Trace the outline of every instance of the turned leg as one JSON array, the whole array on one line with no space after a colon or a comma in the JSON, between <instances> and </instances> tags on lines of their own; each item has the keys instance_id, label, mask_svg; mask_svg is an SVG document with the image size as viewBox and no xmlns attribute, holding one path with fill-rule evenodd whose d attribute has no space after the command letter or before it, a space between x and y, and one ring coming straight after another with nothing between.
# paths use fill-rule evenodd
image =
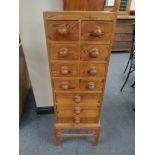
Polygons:
<instances>
[{"instance_id":1,"label":"turned leg","mask_svg":"<svg viewBox=\"0 0 155 155\"><path fill-rule=\"evenodd\" d=\"M59 146L60 145L60 141L59 132L60 130L56 128L54 128L54 142L56 146Z\"/></svg>"},{"instance_id":2,"label":"turned leg","mask_svg":"<svg viewBox=\"0 0 155 155\"><path fill-rule=\"evenodd\" d=\"M94 139L93 144L94 146L98 144L100 133L100 127L99 127L95 129Z\"/></svg>"}]
</instances>

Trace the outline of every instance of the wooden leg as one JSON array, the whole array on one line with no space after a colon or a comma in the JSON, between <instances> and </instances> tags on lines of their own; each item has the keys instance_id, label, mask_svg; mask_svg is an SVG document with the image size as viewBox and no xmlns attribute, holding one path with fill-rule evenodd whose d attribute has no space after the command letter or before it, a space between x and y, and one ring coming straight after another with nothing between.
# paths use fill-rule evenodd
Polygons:
<instances>
[{"instance_id":1,"label":"wooden leg","mask_svg":"<svg viewBox=\"0 0 155 155\"><path fill-rule=\"evenodd\" d=\"M94 128L95 132L93 144L95 147L98 143L100 134L100 127L99 127L95 129Z\"/></svg>"},{"instance_id":2,"label":"wooden leg","mask_svg":"<svg viewBox=\"0 0 155 155\"><path fill-rule=\"evenodd\" d=\"M56 146L60 146L60 141L59 132L60 130L56 128L54 128L54 142Z\"/></svg>"}]
</instances>

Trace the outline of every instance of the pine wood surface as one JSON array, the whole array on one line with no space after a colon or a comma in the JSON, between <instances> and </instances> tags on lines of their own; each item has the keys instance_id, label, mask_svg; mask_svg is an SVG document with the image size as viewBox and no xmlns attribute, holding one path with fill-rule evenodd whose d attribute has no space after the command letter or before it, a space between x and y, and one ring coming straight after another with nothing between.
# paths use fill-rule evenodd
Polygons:
<instances>
[{"instance_id":1,"label":"pine wood surface","mask_svg":"<svg viewBox=\"0 0 155 155\"><path fill-rule=\"evenodd\" d=\"M103 12L83 11L81 12L77 11L73 11L69 12L65 11L66 12L44 12L44 18L46 38L48 53L49 68L51 77L51 84L53 91L55 118L54 130L55 136L55 144L60 146L60 137L65 136L93 136L94 138L93 144L96 145L99 139L100 127L100 117L103 97L109 62L111 51L112 41L114 37L115 24L116 14L111 12ZM70 135L61 133L61 129L65 128L72 129L81 129L85 128L94 130L94 134L89 135L85 134L78 134L78 133Z\"/></svg>"}]
</instances>

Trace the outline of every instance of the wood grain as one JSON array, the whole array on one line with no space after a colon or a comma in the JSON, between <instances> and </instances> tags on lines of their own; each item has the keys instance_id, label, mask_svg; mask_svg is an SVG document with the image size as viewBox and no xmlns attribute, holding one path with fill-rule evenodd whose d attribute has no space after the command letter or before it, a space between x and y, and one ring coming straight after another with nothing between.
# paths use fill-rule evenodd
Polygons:
<instances>
[{"instance_id":1,"label":"wood grain","mask_svg":"<svg viewBox=\"0 0 155 155\"><path fill-rule=\"evenodd\" d=\"M99 45L95 44L97 45L87 44L81 44L80 49L80 59L86 61L107 61L107 60L109 53L109 45ZM99 49L98 50L98 56L96 57L95 58L90 56L90 52L95 48Z\"/></svg>"},{"instance_id":2,"label":"wood grain","mask_svg":"<svg viewBox=\"0 0 155 155\"><path fill-rule=\"evenodd\" d=\"M103 10L104 6L104 0L77 0L79 1L75 0L63 0L63 9L66 10L70 10L85 11L99 11Z\"/></svg>"},{"instance_id":3,"label":"wood grain","mask_svg":"<svg viewBox=\"0 0 155 155\"><path fill-rule=\"evenodd\" d=\"M78 44L49 44L49 48L50 60L77 60L79 56L78 49ZM63 57L61 56L60 55L60 50L66 48L68 50L67 55Z\"/></svg>"},{"instance_id":4,"label":"wood grain","mask_svg":"<svg viewBox=\"0 0 155 155\"><path fill-rule=\"evenodd\" d=\"M110 39L112 36L112 27L113 29L112 25L113 26L111 22L99 21L83 21L81 27L82 30L81 35L82 40L93 41L109 40L110 40ZM99 27L101 29L102 33L102 35L98 37L98 36L96 37L91 35L91 32L97 27Z\"/></svg>"},{"instance_id":5,"label":"wood grain","mask_svg":"<svg viewBox=\"0 0 155 155\"><path fill-rule=\"evenodd\" d=\"M81 12L75 11L71 11L69 12L66 11L62 12L44 12L44 19L46 36L46 40L48 52L48 57L51 79L51 85L53 89L54 106L55 116L54 130L56 135L55 136L55 144L58 145L60 144L59 138L62 136L93 136L94 138L93 144L96 145L99 139L100 127L100 117L103 97L108 68L112 44L112 40L114 36L116 13L108 12L101 12L85 11ZM94 130L94 133L90 135L80 134L72 134L70 135L61 133L60 130L65 128L72 129L90 129ZM95 50L92 48L96 48Z\"/></svg>"},{"instance_id":6,"label":"wood grain","mask_svg":"<svg viewBox=\"0 0 155 155\"><path fill-rule=\"evenodd\" d=\"M47 23L48 39L49 40L78 40L78 22L76 21L48 21ZM65 28L68 30L68 34L64 35L60 35L57 31L59 30L57 29L62 29Z\"/></svg>"}]
</instances>

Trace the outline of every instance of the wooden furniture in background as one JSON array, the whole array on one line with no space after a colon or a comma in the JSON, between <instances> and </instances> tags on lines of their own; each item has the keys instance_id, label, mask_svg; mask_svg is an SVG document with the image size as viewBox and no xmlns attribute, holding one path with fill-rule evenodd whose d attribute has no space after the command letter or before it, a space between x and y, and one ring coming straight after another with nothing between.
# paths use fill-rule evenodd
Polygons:
<instances>
[{"instance_id":1,"label":"wooden furniture in background","mask_svg":"<svg viewBox=\"0 0 155 155\"><path fill-rule=\"evenodd\" d=\"M27 68L24 55L23 50L22 44L20 42L19 49L19 116L21 116L23 112L23 107L24 109L25 102L29 87L30 87L30 83L28 74L27 69Z\"/></svg>"},{"instance_id":2,"label":"wooden furniture in background","mask_svg":"<svg viewBox=\"0 0 155 155\"><path fill-rule=\"evenodd\" d=\"M112 49L112 51L129 51L131 48L132 42L133 28L133 24L135 21L135 17L133 16L117 16L117 20L116 24L115 35L113 42Z\"/></svg>"},{"instance_id":3,"label":"wooden furniture in background","mask_svg":"<svg viewBox=\"0 0 155 155\"><path fill-rule=\"evenodd\" d=\"M91 136L95 138L93 144L96 145L99 139L100 127L100 119L101 109L107 74L109 61L111 52L112 40L114 36L115 22L116 18L116 14L111 12L77 11L67 11L63 12L44 12L44 18L48 56L49 66L51 78L51 83L53 90L55 117L54 129L55 137L55 145L60 145L59 138L65 136ZM77 133L73 134L65 134L61 132L61 129L90 129L95 131L89 134L81 134Z\"/></svg>"},{"instance_id":4,"label":"wooden furniture in background","mask_svg":"<svg viewBox=\"0 0 155 155\"><path fill-rule=\"evenodd\" d=\"M73 11L73 10L82 11L100 11L104 9L104 0L63 0L63 6L64 10L68 10Z\"/></svg>"}]
</instances>

